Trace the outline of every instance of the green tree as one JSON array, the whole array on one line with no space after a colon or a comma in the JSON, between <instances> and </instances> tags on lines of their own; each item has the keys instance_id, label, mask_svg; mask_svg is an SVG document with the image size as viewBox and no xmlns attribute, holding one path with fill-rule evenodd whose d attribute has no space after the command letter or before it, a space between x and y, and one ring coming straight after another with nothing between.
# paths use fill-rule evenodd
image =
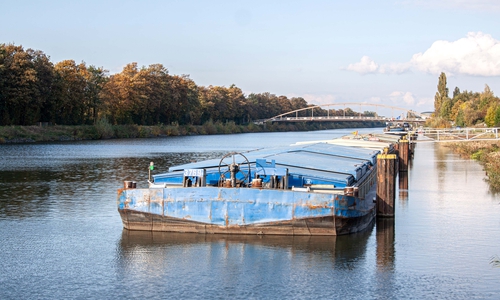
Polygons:
<instances>
[{"instance_id":1,"label":"green tree","mask_svg":"<svg viewBox=\"0 0 500 300\"><path fill-rule=\"evenodd\" d=\"M85 120L85 94L87 85L85 78L87 75L87 69L84 62L78 65L72 60L64 60L55 65L56 78L55 83L57 91L56 114L56 122L60 124L73 125L84 124Z\"/></svg>"},{"instance_id":2,"label":"green tree","mask_svg":"<svg viewBox=\"0 0 500 300\"><path fill-rule=\"evenodd\" d=\"M457 114L455 120L455 125L458 126L462 126L460 127L466 126L465 121L464 113L462 109L459 109L457 112Z\"/></svg>"},{"instance_id":3,"label":"green tree","mask_svg":"<svg viewBox=\"0 0 500 300\"><path fill-rule=\"evenodd\" d=\"M94 124L99 120L99 114L103 107L102 91L105 85L109 78L108 71L100 67L98 68L92 65L87 68L87 72L85 74L86 85L85 92L85 112L86 122Z\"/></svg>"},{"instance_id":4,"label":"green tree","mask_svg":"<svg viewBox=\"0 0 500 300\"><path fill-rule=\"evenodd\" d=\"M5 59L7 55L7 52L4 44L0 44L0 125L7 125L10 121L10 117L8 113L8 107L6 101L7 96L5 90L7 86L6 76L6 72Z\"/></svg>"},{"instance_id":5,"label":"green tree","mask_svg":"<svg viewBox=\"0 0 500 300\"><path fill-rule=\"evenodd\" d=\"M448 95L447 80L446 75L443 71L439 76L438 87L437 85L438 91L436 92L434 104L435 110L435 115L438 117L442 117L441 113L442 111L442 106L444 102L448 99ZM444 112L447 112L447 109L445 109Z\"/></svg>"},{"instance_id":6,"label":"green tree","mask_svg":"<svg viewBox=\"0 0 500 300\"><path fill-rule=\"evenodd\" d=\"M290 99L291 105L293 110L296 110L308 107L308 103L307 102L304 98L300 97L293 97ZM306 116L307 112L306 111L302 111L298 113L299 118L300 117L302 117Z\"/></svg>"},{"instance_id":7,"label":"green tree","mask_svg":"<svg viewBox=\"0 0 500 300\"><path fill-rule=\"evenodd\" d=\"M39 121L44 122L55 122L56 114L55 110L56 104L56 98L54 94L54 90L55 72L53 63L50 60L42 51L27 50L32 53L31 54L37 78L36 84L37 86L36 100L34 101L40 109Z\"/></svg>"},{"instance_id":8,"label":"green tree","mask_svg":"<svg viewBox=\"0 0 500 300\"><path fill-rule=\"evenodd\" d=\"M132 82L132 95L136 95L133 99L133 109L131 112L134 124L149 125L157 124L167 120L161 118L166 112L175 118L177 108L174 103L172 103L170 96L168 71L162 64L154 64L144 69L144 67L131 78Z\"/></svg>"},{"instance_id":9,"label":"green tree","mask_svg":"<svg viewBox=\"0 0 500 300\"><path fill-rule=\"evenodd\" d=\"M448 98L444 98L440 108L439 116L444 119L447 120L451 120L452 109L453 107L452 99Z\"/></svg>"}]
</instances>

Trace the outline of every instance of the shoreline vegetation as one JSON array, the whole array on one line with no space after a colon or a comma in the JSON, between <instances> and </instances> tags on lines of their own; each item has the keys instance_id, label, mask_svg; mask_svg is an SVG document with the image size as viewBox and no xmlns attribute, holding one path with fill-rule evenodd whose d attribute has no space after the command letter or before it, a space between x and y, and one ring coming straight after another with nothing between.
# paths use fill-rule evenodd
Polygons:
<instances>
[{"instance_id":1,"label":"shoreline vegetation","mask_svg":"<svg viewBox=\"0 0 500 300\"><path fill-rule=\"evenodd\" d=\"M446 75L443 71L438 78L437 92L434 98L434 111L431 118L426 122L425 126L434 128L471 127L481 126L482 127L500 127L500 98L494 95L493 91L486 84L483 92L462 91L456 86L450 98L449 94L449 90L447 86L447 79ZM452 151L463 157L476 160L482 165L486 173L491 192L500 192L500 141L471 141L469 142L454 142L446 143L445 146L451 148Z\"/></svg>"},{"instance_id":2,"label":"shoreline vegetation","mask_svg":"<svg viewBox=\"0 0 500 300\"><path fill-rule=\"evenodd\" d=\"M446 143L445 146L450 148L454 152L465 158L476 160L482 165L486 173L487 178L485 179L489 184L492 192L500 192L500 141L476 141L472 142L454 142Z\"/></svg>"},{"instance_id":3,"label":"shoreline vegetation","mask_svg":"<svg viewBox=\"0 0 500 300\"><path fill-rule=\"evenodd\" d=\"M274 124L258 125L251 123L244 125L239 125L232 121L223 123L210 121L206 122L202 125L166 125L162 124L151 126L147 126L131 124L127 125L112 125L103 118L94 125L75 125L27 126L0 126L0 144L72 141L132 138L148 138L172 136L201 135L228 134L260 132L272 132L305 131L350 128L384 127L385 125L379 122L373 122L369 124L358 122L345 122L329 124L308 123L280 124Z\"/></svg>"}]
</instances>

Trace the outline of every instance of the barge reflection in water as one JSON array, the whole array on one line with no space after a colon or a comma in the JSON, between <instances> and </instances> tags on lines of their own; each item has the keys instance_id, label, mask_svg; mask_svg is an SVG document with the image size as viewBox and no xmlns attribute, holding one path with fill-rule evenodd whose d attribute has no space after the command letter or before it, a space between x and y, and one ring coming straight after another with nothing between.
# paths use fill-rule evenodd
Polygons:
<instances>
[{"instance_id":1,"label":"barge reflection in water","mask_svg":"<svg viewBox=\"0 0 500 300\"><path fill-rule=\"evenodd\" d=\"M347 263L361 262L360 258L366 255L367 244L373 230L374 224L370 228L362 232L344 236L294 236L272 235L239 235L183 233L144 231L131 231L123 228L120 244L120 253L126 266L131 263L135 266L142 263L146 269L153 268L161 259L166 262L164 272L168 272L172 261L179 261L179 256L175 254L169 255L169 253L180 249L186 254L184 258L180 260L184 268L192 268L194 264L209 264L213 267L217 267L213 264L224 263L229 252L237 252L238 260L260 261L259 251L275 251L280 255L288 255L290 259L295 256L303 258L304 256L313 260L318 259L321 263L325 263L325 257L329 260L332 267L343 267ZM210 253L207 257L196 257L195 255L201 248L205 254ZM278 262L269 262L277 265L276 269L282 268ZM290 260L289 265L294 263Z\"/></svg>"}]
</instances>

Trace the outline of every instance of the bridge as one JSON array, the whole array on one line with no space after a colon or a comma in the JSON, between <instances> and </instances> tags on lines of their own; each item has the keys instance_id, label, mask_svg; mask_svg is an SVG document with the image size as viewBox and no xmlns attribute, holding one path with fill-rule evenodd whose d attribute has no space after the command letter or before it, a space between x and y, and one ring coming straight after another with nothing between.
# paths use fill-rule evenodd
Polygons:
<instances>
[{"instance_id":1,"label":"bridge","mask_svg":"<svg viewBox=\"0 0 500 300\"><path fill-rule=\"evenodd\" d=\"M347 102L343 103L336 103L310 106L308 107L295 110L266 119L255 120L254 123L261 124L268 122L339 122L369 122L377 121L381 122L398 121L402 121L414 123L424 123L426 117L415 111L393 106L378 104L374 104L351 102ZM349 106L355 106L364 107L376 107L375 116L365 116L360 112L355 115L346 115L346 109L348 108L352 110ZM406 113L406 117L402 118L398 117L394 118L394 114L390 117L379 116L377 111L379 108L388 109L399 111ZM341 116L336 115L330 116L330 111L332 106L343 106L343 115ZM323 109L328 108L326 109L327 115L314 115L314 110L318 108ZM299 112L306 112L306 116L299 116Z\"/></svg>"}]
</instances>

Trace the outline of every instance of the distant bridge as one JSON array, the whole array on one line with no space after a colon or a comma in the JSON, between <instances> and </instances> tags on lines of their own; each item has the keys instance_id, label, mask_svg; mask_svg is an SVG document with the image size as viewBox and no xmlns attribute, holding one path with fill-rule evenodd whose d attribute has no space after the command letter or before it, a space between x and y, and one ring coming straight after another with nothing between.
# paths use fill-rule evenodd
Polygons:
<instances>
[{"instance_id":1,"label":"distant bridge","mask_svg":"<svg viewBox=\"0 0 500 300\"><path fill-rule=\"evenodd\" d=\"M374 104L351 102L346 102L344 103L338 103L310 106L306 108L299 109L285 113L266 119L255 120L254 123L259 124L270 122L309 122L313 121L326 122L350 122L354 121L358 122L379 121L383 122L394 121L400 121L424 123L426 117L417 112L403 108L379 104ZM361 112L356 115L345 115L346 109L347 108L353 109L346 106L354 106L365 107L367 106L379 108L383 108L405 112L407 116L410 115L416 116L411 118L399 118L378 116L377 110L375 112L376 116L371 117L367 116L363 116ZM330 116L330 106L342 106L344 107L342 116ZM320 108L324 109L326 106L328 115L314 116L314 108ZM298 116L299 112L302 112L307 111L307 116Z\"/></svg>"}]
</instances>

